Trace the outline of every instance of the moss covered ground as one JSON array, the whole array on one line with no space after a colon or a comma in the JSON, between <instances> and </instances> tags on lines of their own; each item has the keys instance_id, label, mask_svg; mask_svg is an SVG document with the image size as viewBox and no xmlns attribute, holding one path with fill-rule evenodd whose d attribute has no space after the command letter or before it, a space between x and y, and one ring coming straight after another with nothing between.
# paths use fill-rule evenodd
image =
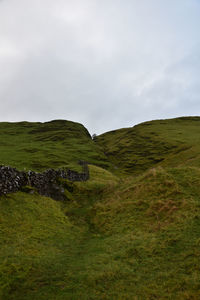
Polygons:
<instances>
[{"instance_id":1,"label":"moss covered ground","mask_svg":"<svg viewBox=\"0 0 200 300\"><path fill-rule=\"evenodd\" d=\"M144 158L148 165L140 164L136 170L126 167L121 157L121 146L115 153L119 158L114 161L114 154L110 152L111 163L105 158L108 167L89 165L90 179L86 182L75 182L63 181L68 201L57 201L39 195L20 192L0 197L0 300L22 300L109 299L200 299L200 172L198 146L200 135L199 118L187 118L178 120L154 121L152 125L141 124L130 130L140 130L140 134L147 136L149 128L153 126L158 142L150 146L151 156L159 153L158 138L169 145L181 145L178 129L182 128L181 140L190 150L176 152L172 147L162 154L162 161L149 164L148 155ZM123 129L97 137L96 142L92 141L102 154L105 149L105 141L107 140L107 152L113 147L114 141L121 141L116 137ZM142 158L146 142L146 138L138 156ZM118 167L112 173L112 164ZM131 158L128 151L123 154ZM134 139L129 141L132 148ZM129 136L123 135L122 141ZM162 122L166 122L167 130ZM169 130L170 125L174 130ZM107 139L111 135L111 140Z\"/></svg>"}]
</instances>

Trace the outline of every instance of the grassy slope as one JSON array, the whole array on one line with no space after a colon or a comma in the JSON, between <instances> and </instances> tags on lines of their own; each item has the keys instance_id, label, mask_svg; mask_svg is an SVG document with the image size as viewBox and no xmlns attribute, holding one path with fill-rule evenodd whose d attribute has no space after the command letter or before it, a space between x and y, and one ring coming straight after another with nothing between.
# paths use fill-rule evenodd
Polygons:
<instances>
[{"instance_id":1,"label":"grassy slope","mask_svg":"<svg viewBox=\"0 0 200 300\"><path fill-rule=\"evenodd\" d=\"M109 132L99 136L96 139L97 144L104 148L104 151L117 168L120 174L123 171L130 174L138 174L147 169L156 165L159 166L172 166L172 167L184 165L200 167L200 117L185 117L173 119L152 121L140 124L131 128L126 128Z\"/></svg>"},{"instance_id":2,"label":"grassy slope","mask_svg":"<svg viewBox=\"0 0 200 300\"><path fill-rule=\"evenodd\" d=\"M159 154L159 139L169 145L181 145L180 138L185 144L190 145L191 153L187 150L175 154L173 146L169 151L164 152L165 160L153 164L152 159L148 159L148 153L145 158L146 164L137 164L139 176L118 178L108 171L98 167L90 166L90 172L91 176L89 182L71 183L65 180L65 187L69 200L60 203L48 198L22 193L11 194L0 199L0 280L1 292L0 300L30 300L100 299L200 299L199 271L200 251L200 202L199 198L200 186L200 174L198 152L198 135L199 119L193 119L156 121L151 125L142 124L132 130L137 130L142 135L147 136L151 126L156 131L158 140L149 150L154 157ZM98 137L98 142L111 134L112 138L107 141L110 150L114 140L114 135L121 132L117 132ZM121 159L114 160L114 154L110 155L112 161L124 170L128 170ZM140 146L142 152L147 139L138 138ZM181 135L177 133L178 127L183 130ZM118 157L122 158L120 146ZM142 154L138 153L137 159L142 158ZM143 170L153 166L150 170L143 172ZM122 135L121 143L126 136ZM162 122L166 122L167 130ZM156 164L163 164L162 168ZM134 141L130 140L131 146ZM124 156L129 152L125 151ZM191 161L192 166L188 166Z\"/></svg>"},{"instance_id":3,"label":"grassy slope","mask_svg":"<svg viewBox=\"0 0 200 300\"><path fill-rule=\"evenodd\" d=\"M90 166L91 178L87 183L75 183L65 182L71 200L65 203L59 203L48 198L20 193L13 194L2 198L0 202L1 222L1 263L0 274L2 299L8 300L34 300L96 299L199 299L200 295L199 275L200 243L199 235L200 229L200 202L199 198L200 180L200 170L196 168L153 169L138 177L120 180L107 171L96 167Z\"/></svg>"},{"instance_id":4,"label":"grassy slope","mask_svg":"<svg viewBox=\"0 0 200 300\"><path fill-rule=\"evenodd\" d=\"M199 271L200 251L199 243L200 239L200 201L199 197L200 183L200 169L194 168L180 168L166 169L158 168L146 172L145 174L133 179L127 179L112 193L94 206L95 215L93 217L94 226L105 236L104 247L110 269L110 273L103 272L105 282L109 282L105 294L108 298L119 299L141 299L200 299L200 293Z\"/></svg>"},{"instance_id":5,"label":"grassy slope","mask_svg":"<svg viewBox=\"0 0 200 300\"><path fill-rule=\"evenodd\" d=\"M85 160L91 163L98 164L105 167L109 165L107 159L101 150L92 140L86 128L81 124L69 121L59 120L43 123L18 122L20 123L0 123L0 164L10 165L22 169L24 168L39 171L49 168L68 167L77 168L78 166L77 162L80 160Z\"/></svg>"},{"instance_id":6,"label":"grassy slope","mask_svg":"<svg viewBox=\"0 0 200 300\"><path fill-rule=\"evenodd\" d=\"M0 270L0 299L23 299L27 293L37 292L39 297L43 296L43 287L48 285L50 292L52 283L55 281L58 286L62 284L63 277L65 273L65 268L70 260L70 256L76 246L78 238L78 234L60 208L60 204L51 199L35 195L30 195L23 193L16 193L5 197L1 197L0 206L1 213L0 220L1 221L0 240L1 245L0 258L1 263ZM33 299L29 295L27 299Z\"/></svg>"},{"instance_id":7,"label":"grassy slope","mask_svg":"<svg viewBox=\"0 0 200 300\"><path fill-rule=\"evenodd\" d=\"M108 188L113 187L117 184L118 179L108 172L98 167L90 166L91 178L84 187L84 183L71 183L65 180L66 190L70 199L68 202L57 202L49 198L41 196L37 194L32 195L20 192L0 197L0 299L4 300L25 299L53 299L83 299L87 296L83 290L84 284L87 284L87 266L84 260L84 256L87 251L88 244L95 234L90 232L91 225L89 221L92 207L95 199L100 198L104 190Z\"/></svg>"}]
</instances>

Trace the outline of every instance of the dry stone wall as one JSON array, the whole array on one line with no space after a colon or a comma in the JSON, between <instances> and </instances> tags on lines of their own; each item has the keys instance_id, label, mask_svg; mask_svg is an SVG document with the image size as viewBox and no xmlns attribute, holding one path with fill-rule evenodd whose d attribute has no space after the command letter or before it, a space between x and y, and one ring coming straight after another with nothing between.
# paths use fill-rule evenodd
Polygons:
<instances>
[{"instance_id":1,"label":"dry stone wall","mask_svg":"<svg viewBox=\"0 0 200 300\"><path fill-rule=\"evenodd\" d=\"M27 177L25 172L21 172L14 168L12 168L8 166L0 166L0 195L18 191L22 186L26 185L27 181Z\"/></svg>"},{"instance_id":2,"label":"dry stone wall","mask_svg":"<svg viewBox=\"0 0 200 300\"><path fill-rule=\"evenodd\" d=\"M18 191L25 186L30 186L36 189L39 194L51 197L57 200L61 200L65 198L64 195L64 189L59 182L59 178L67 179L71 181L85 181L89 179L89 171L88 166L86 162L81 161L79 162L82 166L83 170L82 174L72 170L67 170L59 169L57 170L53 169L49 169L42 173L32 172L34 171L23 172L11 167L7 166L0 166L0 195L4 195L10 193Z\"/></svg>"}]
</instances>

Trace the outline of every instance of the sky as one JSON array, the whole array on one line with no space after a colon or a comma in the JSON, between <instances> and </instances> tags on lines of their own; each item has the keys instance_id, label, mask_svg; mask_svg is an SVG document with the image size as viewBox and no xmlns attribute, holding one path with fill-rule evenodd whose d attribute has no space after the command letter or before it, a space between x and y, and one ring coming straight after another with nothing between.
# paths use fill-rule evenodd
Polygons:
<instances>
[{"instance_id":1,"label":"sky","mask_svg":"<svg viewBox=\"0 0 200 300\"><path fill-rule=\"evenodd\" d=\"M0 122L7 121L39 121L43 122L55 119L64 119L82 123L93 135L124 127L130 127L142 122L150 120L192 115L200 115L200 0L33 0L0 0Z\"/></svg>"}]
</instances>

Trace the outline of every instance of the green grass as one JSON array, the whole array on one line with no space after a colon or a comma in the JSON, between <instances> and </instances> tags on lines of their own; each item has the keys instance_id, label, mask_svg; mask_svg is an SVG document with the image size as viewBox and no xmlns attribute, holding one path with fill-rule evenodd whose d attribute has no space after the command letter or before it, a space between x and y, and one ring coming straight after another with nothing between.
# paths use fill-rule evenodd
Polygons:
<instances>
[{"instance_id":1,"label":"green grass","mask_svg":"<svg viewBox=\"0 0 200 300\"><path fill-rule=\"evenodd\" d=\"M119 174L123 172L127 174L138 174L154 166L170 166L174 167L183 165L200 167L200 117L184 117L174 119L153 121L140 124L131 128L126 128L113 131L101 135L96 138L96 143L101 146L111 162L115 165L114 171Z\"/></svg>"},{"instance_id":2,"label":"green grass","mask_svg":"<svg viewBox=\"0 0 200 300\"><path fill-rule=\"evenodd\" d=\"M90 178L87 182L73 182L61 180L64 186L67 200L59 202L39 195L20 192L0 197L0 300L63 300L68 299L77 300L144 299L200 299L200 196L200 172L198 147L199 131L199 118L185 118L144 123L130 129L124 129L97 137L96 142L91 141L94 153L98 149L102 154L106 147L111 163L106 159L98 162L98 165L105 163L107 170L99 166L89 164ZM12 159L19 163L19 167L25 167L14 155ZM159 162L154 159L162 154L163 160ZM118 169L111 172L113 163ZM31 156L24 161L31 164ZM75 143L72 148L77 150L77 157L79 152ZM182 148L186 146L187 150L178 151ZM75 159L71 164L76 166ZM42 156L38 158L43 163ZM133 157L136 162L133 167ZM82 135L76 139L82 139ZM88 158L92 152L87 154Z\"/></svg>"},{"instance_id":3,"label":"green grass","mask_svg":"<svg viewBox=\"0 0 200 300\"><path fill-rule=\"evenodd\" d=\"M186 168L166 169L159 168L151 170L139 177L124 179L116 185L105 188L104 193L99 199L92 204L92 213L88 214L90 225L89 229L90 235L83 246L81 256L77 261L77 265L81 267L72 282L77 282L76 287L77 293L74 299L79 299L81 293L87 299L135 299L172 299L199 299L200 294L199 267L200 252L199 247L200 217L200 201L199 197L200 181L200 170L196 168ZM83 194L77 202L84 200Z\"/></svg>"},{"instance_id":4,"label":"green grass","mask_svg":"<svg viewBox=\"0 0 200 300\"><path fill-rule=\"evenodd\" d=\"M1 247L0 256L1 265L0 270L0 299L25 299L31 297L26 295L37 290L40 298L40 291L44 286L51 285L55 280L57 284L62 283L62 277L65 271L63 268L63 261L68 262L78 239L78 232L63 213L60 208L60 204L51 199L37 195L31 195L19 192L19 193L1 197L0 206L1 214L0 219L1 223L0 238Z\"/></svg>"},{"instance_id":5,"label":"green grass","mask_svg":"<svg viewBox=\"0 0 200 300\"><path fill-rule=\"evenodd\" d=\"M98 167L90 166L91 179L86 183L71 183L66 180L66 189L71 197L68 201L59 203L49 198L21 193L12 194L1 198L0 206L1 216L1 277L2 299L39 300L52 299L199 299L199 291L200 283L199 279L200 239L200 202L199 198L200 180L200 169L194 168L153 169L137 177L120 180L107 171Z\"/></svg>"},{"instance_id":6,"label":"green grass","mask_svg":"<svg viewBox=\"0 0 200 300\"><path fill-rule=\"evenodd\" d=\"M92 140L86 128L81 124L69 121L62 120L50 121L52 122L40 123L21 122L17 123L0 123L0 164L10 165L19 169L29 169L37 171L41 171L50 168L67 167L80 170L81 169L78 163L79 160L83 160L105 167L109 167L109 162L101 149Z\"/></svg>"}]
</instances>

